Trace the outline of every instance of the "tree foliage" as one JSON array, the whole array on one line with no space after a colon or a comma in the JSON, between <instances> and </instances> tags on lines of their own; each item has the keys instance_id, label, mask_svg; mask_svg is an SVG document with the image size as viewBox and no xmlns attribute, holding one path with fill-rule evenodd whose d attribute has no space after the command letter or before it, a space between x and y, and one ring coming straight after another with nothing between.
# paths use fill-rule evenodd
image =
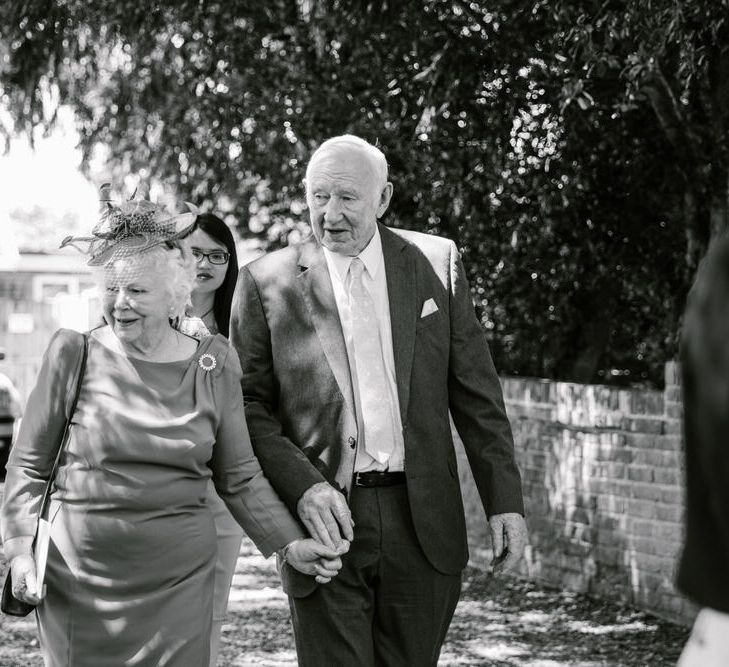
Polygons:
<instances>
[{"instance_id":1,"label":"tree foliage","mask_svg":"<svg viewBox=\"0 0 729 667\"><path fill-rule=\"evenodd\" d=\"M693 272L709 241L726 231L729 218L728 178L729 174L729 0L678 2L671 0L651 0L647 2L589 1L565 4L561 11L570 12L575 27L567 34L566 45L574 64L566 89L566 101L590 100L590 91L603 89L606 81L618 81L622 87L611 100L614 114L624 116L645 108L651 111L653 123L661 134L664 146L663 157L674 162L678 174L672 185L678 189L687 239L687 270Z\"/></svg>"},{"instance_id":2,"label":"tree foliage","mask_svg":"<svg viewBox=\"0 0 729 667\"><path fill-rule=\"evenodd\" d=\"M88 165L100 149L109 180L121 185L130 174L161 183L184 198L228 214L245 233L262 236L272 245L289 242L307 231L301 184L307 156L325 137L351 131L379 144L388 156L395 189L388 223L454 237L464 253L478 305L500 368L506 372L587 381L661 382L663 362L671 356L686 286L709 238L725 225L727 193L724 72L726 20L708 15L715 2L496 0L492 3L457 1L273 0L269 2L157 2L149 6L122 1L0 2L0 85L18 131L53 122L54 110L60 102L75 108Z\"/></svg>"}]
</instances>

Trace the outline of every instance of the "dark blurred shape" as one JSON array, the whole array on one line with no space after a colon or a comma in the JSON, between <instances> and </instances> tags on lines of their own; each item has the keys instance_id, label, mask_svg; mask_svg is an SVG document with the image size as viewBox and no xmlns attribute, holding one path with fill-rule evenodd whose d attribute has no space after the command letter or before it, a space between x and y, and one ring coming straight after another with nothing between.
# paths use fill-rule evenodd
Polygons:
<instances>
[{"instance_id":1,"label":"dark blurred shape","mask_svg":"<svg viewBox=\"0 0 729 667\"><path fill-rule=\"evenodd\" d=\"M701 606L692 634L679 663L681 667L729 665L729 346L729 236L725 235L713 243L701 264L689 296L684 321L681 343L683 386L686 481L686 532L684 548L679 568L677 584L681 591Z\"/></svg>"},{"instance_id":2,"label":"dark blurred shape","mask_svg":"<svg viewBox=\"0 0 729 667\"><path fill-rule=\"evenodd\" d=\"M5 481L6 467L16 428L16 422L22 415L21 399L19 393L10 379L4 373L0 372L0 481ZM0 348L0 361L5 359L6 353L4 348Z\"/></svg>"}]
</instances>

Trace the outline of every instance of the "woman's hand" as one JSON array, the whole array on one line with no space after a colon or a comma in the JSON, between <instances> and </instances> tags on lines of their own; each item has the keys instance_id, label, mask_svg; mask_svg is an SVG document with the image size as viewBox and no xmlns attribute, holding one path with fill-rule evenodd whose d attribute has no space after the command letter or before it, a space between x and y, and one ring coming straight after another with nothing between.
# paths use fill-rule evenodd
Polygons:
<instances>
[{"instance_id":1,"label":"woman's hand","mask_svg":"<svg viewBox=\"0 0 729 667\"><path fill-rule=\"evenodd\" d=\"M35 605L39 604L44 595L44 591L40 592L37 589L37 582L35 562L31 555L17 555L10 562L12 581L12 591L14 596L20 600Z\"/></svg>"},{"instance_id":2,"label":"woman's hand","mask_svg":"<svg viewBox=\"0 0 729 667\"><path fill-rule=\"evenodd\" d=\"M284 560L297 570L305 574L313 576L317 582L323 584L328 582L336 576L342 566L340 555L349 550L349 543L345 541L345 546L338 551L320 543L312 538L294 540L283 549Z\"/></svg>"}]
</instances>

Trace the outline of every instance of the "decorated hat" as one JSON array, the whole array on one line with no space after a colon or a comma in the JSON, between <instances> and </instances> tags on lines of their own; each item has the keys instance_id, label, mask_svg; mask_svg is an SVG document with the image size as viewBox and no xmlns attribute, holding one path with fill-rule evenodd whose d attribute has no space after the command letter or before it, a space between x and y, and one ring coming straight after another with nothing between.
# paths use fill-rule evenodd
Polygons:
<instances>
[{"instance_id":1,"label":"decorated hat","mask_svg":"<svg viewBox=\"0 0 729 667\"><path fill-rule=\"evenodd\" d=\"M88 266L103 266L120 259L134 255L138 255L156 246L185 237L193 230L198 213L198 208L187 202L188 212L180 214L171 214L164 205L144 200L130 199L119 204L113 203L110 197L110 184L105 184L100 187L101 218L91 231L91 236L83 237L69 236L63 239L60 247L72 246L90 257Z\"/></svg>"}]
</instances>

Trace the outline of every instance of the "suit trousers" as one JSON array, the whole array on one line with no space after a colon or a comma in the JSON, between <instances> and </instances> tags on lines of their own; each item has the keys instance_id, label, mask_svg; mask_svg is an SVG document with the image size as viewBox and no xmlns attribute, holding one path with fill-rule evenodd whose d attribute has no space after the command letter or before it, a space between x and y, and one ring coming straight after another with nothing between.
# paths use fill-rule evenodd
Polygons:
<instances>
[{"instance_id":1,"label":"suit trousers","mask_svg":"<svg viewBox=\"0 0 729 667\"><path fill-rule=\"evenodd\" d=\"M371 488L352 487L350 506L354 522L354 539L339 574L329 583L318 586L312 594L303 598L289 598L300 667L420 667L435 666L460 594L461 574L447 575L436 571L426 559L417 539L411 517L406 484Z\"/></svg>"}]
</instances>

